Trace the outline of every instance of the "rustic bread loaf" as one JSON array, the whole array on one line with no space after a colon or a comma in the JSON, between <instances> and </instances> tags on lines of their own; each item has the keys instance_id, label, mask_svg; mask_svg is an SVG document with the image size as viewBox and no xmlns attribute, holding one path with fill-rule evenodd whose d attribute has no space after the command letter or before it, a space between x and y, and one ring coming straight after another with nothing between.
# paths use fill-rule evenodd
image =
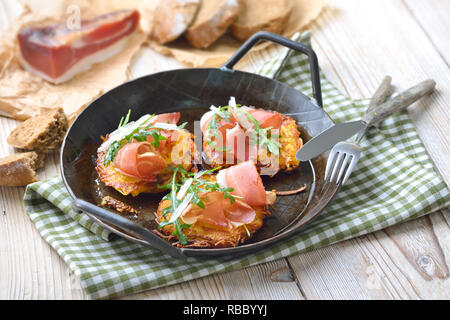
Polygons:
<instances>
[{"instance_id":1,"label":"rustic bread loaf","mask_svg":"<svg viewBox=\"0 0 450 320\"><path fill-rule=\"evenodd\" d=\"M43 166L44 164L43 160L43 156L35 152L27 152L23 153L19 153L8 156L0 159L0 186L24 186L34 182L39 181L39 177L36 173L35 170Z\"/></svg>"},{"instance_id":2,"label":"rustic bread loaf","mask_svg":"<svg viewBox=\"0 0 450 320\"><path fill-rule=\"evenodd\" d=\"M207 48L227 31L228 27L234 22L238 15L240 10L240 0L202 0L198 13L192 24L185 33L185 35L190 44L196 48Z\"/></svg>"},{"instance_id":3,"label":"rustic bread loaf","mask_svg":"<svg viewBox=\"0 0 450 320\"><path fill-rule=\"evenodd\" d=\"M200 0L160 0L154 12L154 22L151 37L161 45L174 40L184 33L193 20L197 12L200 5Z\"/></svg>"},{"instance_id":4,"label":"rustic bread loaf","mask_svg":"<svg viewBox=\"0 0 450 320\"><path fill-rule=\"evenodd\" d=\"M67 118L62 108L58 108L41 115L28 119L15 128L10 134L7 139L8 144L17 148L32 150L45 150L58 148L61 143L68 128L68 123Z\"/></svg>"},{"instance_id":5,"label":"rustic bread loaf","mask_svg":"<svg viewBox=\"0 0 450 320\"><path fill-rule=\"evenodd\" d=\"M242 9L239 14L238 17L231 26L231 35L238 40L243 41L247 40L250 36L259 31L267 31L280 34L283 31L291 13L292 9L292 0L242 0Z\"/></svg>"}]
</instances>

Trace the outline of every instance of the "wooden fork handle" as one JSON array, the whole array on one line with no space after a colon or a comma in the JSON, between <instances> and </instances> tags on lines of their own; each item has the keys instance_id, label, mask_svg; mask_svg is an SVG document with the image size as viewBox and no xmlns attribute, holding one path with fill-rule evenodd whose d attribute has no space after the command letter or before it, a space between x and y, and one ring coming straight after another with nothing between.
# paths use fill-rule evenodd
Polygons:
<instances>
[{"instance_id":1,"label":"wooden fork handle","mask_svg":"<svg viewBox=\"0 0 450 320\"><path fill-rule=\"evenodd\" d=\"M395 97L384 103L378 106L374 106L370 111L368 110L362 120L369 125L368 127L372 126L380 122L388 117L393 114L404 109L425 95L431 92L434 88L436 84L434 80L429 79L422 82L412 87L401 93Z\"/></svg>"}]
</instances>

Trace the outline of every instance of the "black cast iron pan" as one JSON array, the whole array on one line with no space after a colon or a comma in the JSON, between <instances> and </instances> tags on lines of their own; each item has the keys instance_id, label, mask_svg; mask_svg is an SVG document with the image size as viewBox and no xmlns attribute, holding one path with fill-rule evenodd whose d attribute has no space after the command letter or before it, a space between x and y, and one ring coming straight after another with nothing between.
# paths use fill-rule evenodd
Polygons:
<instances>
[{"instance_id":1,"label":"black cast iron pan","mask_svg":"<svg viewBox=\"0 0 450 320\"><path fill-rule=\"evenodd\" d=\"M262 177L266 189L289 190L308 184L308 191L295 195L278 197L272 210L271 216L265 220L264 225L249 243L233 248L208 249L175 248L168 242L149 231L156 228L154 213L162 196L156 195L123 196L111 188L106 187L98 180L95 169L96 150L101 143L100 137L116 129L121 117L131 108L133 121L144 115L181 111L181 122L189 122L187 129L193 132L193 122L200 119L203 113L207 111L210 105L226 105L231 95L236 97L238 103L274 110L292 116L299 125L304 142L332 126L333 122L323 109L318 65L316 55L310 48L277 35L266 32L259 32L253 36L220 68L202 68L182 69L157 73L130 81L111 90L92 102L75 120L68 131L63 143L61 154L61 165L63 181L73 201L73 207L84 212L102 226L127 239L157 248L175 257L218 257L250 253L292 236L321 212L332 199L338 190L338 186L324 188L323 181L325 158L318 158L311 162L301 163L300 167L291 173L279 173L274 178ZM260 40L268 40L301 52L309 57L314 99L312 100L300 92L278 81L250 73L233 70L234 65ZM140 215L124 216L115 211L98 207L101 198L106 195L110 195L138 209Z\"/></svg>"}]
</instances>

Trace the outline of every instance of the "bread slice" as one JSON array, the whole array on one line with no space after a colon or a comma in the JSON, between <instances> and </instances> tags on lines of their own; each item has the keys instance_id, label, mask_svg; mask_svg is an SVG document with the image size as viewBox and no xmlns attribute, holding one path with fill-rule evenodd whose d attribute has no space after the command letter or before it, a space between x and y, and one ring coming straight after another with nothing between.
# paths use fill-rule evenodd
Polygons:
<instances>
[{"instance_id":1,"label":"bread slice","mask_svg":"<svg viewBox=\"0 0 450 320\"><path fill-rule=\"evenodd\" d=\"M174 40L184 33L193 20L200 6L200 0L160 0L154 12L154 22L151 37L161 45Z\"/></svg>"},{"instance_id":2,"label":"bread slice","mask_svg":"<svg viewBox=\"0 0 450 320\"><path fill-rule=\"evenodd\" d=\"M279 34L284 30L292 10L292 0L242 0L242 9L236 21L231 26L231 33L234 38L241 41L245 41L246 40L255 33L259 31L267 31Z\"/></svg>"},{"instance_id":3,"label":"bread slice","mask_svg":"<svg viewBox=\"0 0 450 320\"><path fill-rule=\"evenodd\" d=\"M35 152L26 152L24 153L18 153L0 159L0 186L24 186L31 183L39 181L39 177L35 171L37 169L44 165L43 156Z\"/></svg>"},{"instance_id":4,"label":"bread slice","mask_svg":"<svg viewBox=\"0 0 450 320\"><path fill-rule=\"evenodd\" d=\"M190 44L196 48L207 48L222 35L225 33L227 29L237 18L241 7L240 0L202 0L198 13L192 24L185 33L185 35Z\"/></svg>"},{"instance_id":5,"label":"bread slice","mask_svg":"<svg viewBox=\"0 0 450 320\"><path fill-rule=\"evenodd\" d=\"M7 139L8 144L17 148L32 150L45 150L58 148L61 143L68 128L68 123L67 118L62 108L58 108L41 115L28 119L15 128L10 134Z\"/></svg>"}]
</instances>

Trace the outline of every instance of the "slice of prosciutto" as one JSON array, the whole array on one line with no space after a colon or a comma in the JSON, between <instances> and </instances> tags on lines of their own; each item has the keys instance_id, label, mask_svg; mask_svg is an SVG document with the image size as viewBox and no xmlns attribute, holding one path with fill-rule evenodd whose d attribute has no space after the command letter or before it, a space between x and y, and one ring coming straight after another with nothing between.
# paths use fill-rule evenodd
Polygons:
<instances>
[{"instance_id":1,"label":"slice of prosciutto","mask_svg":"<svg viewBox=\"0 0 450 320\"><path fill-rule=\"evenodd\" d=\"M169 113L159 114L150 119L151 124L161 123L168 124L172 124L176 125L178 122L181 116L180 112ZM161 150L165 147L167 143L173 143L177 141L178 135L177 131L169 130L158 130L159 134L165 137L167 140L159 140L160 146L156 149ZM147 141L151 143L153 142L153 136L149 135Z\"/></svg>"},{"instance_id":2,"label":"slice of prosciutto","mask_svg":"<svg viewBox=\"0 0 450 320\"><path fill-rule=\"evenodd\" d=\"M157 181L156 177L158 173L167 167L167 165L163 157L159 154L153 151L153 150L149 142L132 142L122 146L115 157L113 163L116 169L123 174L146 181L153 182Z\"/></svg>"},{"instance_id":3,"label":"slice of prosciutto","mask_svg":"<svg viewBox=\"0 0 450 320\"><path fill-rule=\"evenodd\" d=\"M223 193L216 191L212 192L209 192L199 196L205 205L204 209L192 204L182 213L182 220L188 224L193 224L198 221L219 227L226 228L236 227L250 223L256 218L256 212L252 207L242 201L236 200L232 205L229 199L225 199Z\"/></svg>"},{"instance_id":4,"label":"slice of prosciutto","mask_svg":"<svg viewBox=\"0 0 450 320\"><path fill-rule=\"evenodd\" d=\"M217 119L217 128L212 133L208 132L208 126L212 119L217 114L212 110L205 113L200 120L200 124L204 139L208 142L209 139L216 140L216 137L210 138L211 134L219 135L219 138L213 147L206 146L207 150L211 150L210 155L214 160L224 161L227 164L251 160L256 162L261 151L267 153L267 149L261 148L258 144L249 142L255 140L254 136L251 138L255 133L255 123L248 118L248 114L257 121L259 126L264 129L270 128L276 132L280 130L283 122L283 116L278 112L245 106L238 108L233 98L229 101L231 117L227 120L223 119Z\"/></svg>"},{"instance_id":5,"label":"slice of prosciutto","mask_svg":"<svg viewBox=\"0 0 450 320\"><path fill-rule=\"evenodd\" d=\"M250 107L243 106L242 109L248 112L254 119L258 121L260 127L263 128L273 127L273 129L280 129L280 128L282 124L282 117L280 113L273 111L261 109L257 109Z\"/></svg>"},{"instance_id":6,"label":"slice of prosciutto","mask_svg":"<svg viewBox=\"0 0 450 320\"><path fill-rule=\"evenodd\" d=\"M172 113L167 113L159 114L155 116L151 119L150 123L154 124L157 123L162 123L177 124L179 120L181 115L180 112L174 112Z\"/></svg>"},{"instance_id":7,"label":"slice of prosciutto","mask_svg":"<svg viewBox=\"0 0 450 320\"><path fill-rule=\"evenodd\" d=\"M31 26L21 30L17 36L21 53L20 60L23 67L27 70L55 84L61 83L70 79L78 73L89 69L92 64L103 61L116 54L125 48L127 41L137 29L140 16L138 10L123 10L106 14L90 20L82 20L79 29L70 30L66 22L45 26Z\"/></svg>"},{"instance_id":8,"label":"slice of prosciutto","mask_svg":"<svg viewBox=\"0 0 450 320\"><path fill-rule=\"evenodd\" d=\"M241 201L253 207L265 206L271 203L271 201L267 196L265 189L260 176L253 161L245 161L229 168L220 170L217 175L217 181L220 186L224 188L229 187L234 189L230 194L241 197Z\"/></svg>"}]
</instances>

